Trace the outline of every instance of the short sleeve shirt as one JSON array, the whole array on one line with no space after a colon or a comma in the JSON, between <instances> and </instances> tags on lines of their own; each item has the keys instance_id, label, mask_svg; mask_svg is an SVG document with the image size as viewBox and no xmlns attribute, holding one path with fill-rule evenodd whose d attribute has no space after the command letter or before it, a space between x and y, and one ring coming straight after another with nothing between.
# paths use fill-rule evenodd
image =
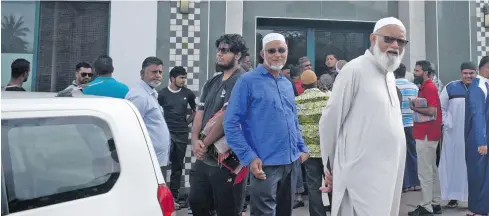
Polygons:
<instances>
[{"instance_id":1,"label":"short sleeve shirt","mask_svg":"<svg viewBox=\"0 0 489 216\"><path fill-rule=\"evenodd\" d=\"M436 113L436 120L422 123L414 123L413 132L413 137L418 140L423 140L427 137L428 141L436 141L440 140L441 136L442 114L441 106L440 101L438 90L435 84L431 80L427 80L420 86L418 94L418 98L425 98L429 107L436 107L437 112Z\"/></svg>"}]
</instances>

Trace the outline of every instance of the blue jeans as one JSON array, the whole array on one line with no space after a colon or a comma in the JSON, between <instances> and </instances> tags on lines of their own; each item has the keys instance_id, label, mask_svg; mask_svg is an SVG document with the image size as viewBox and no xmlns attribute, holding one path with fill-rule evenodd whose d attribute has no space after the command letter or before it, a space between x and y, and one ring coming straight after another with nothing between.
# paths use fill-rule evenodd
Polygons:
<instances>
[{"instance_id":1,"label":"blue jeans","mask_svg":"<svg viewBox=\"0 0 489 216\"><path fill-rule=\"evenodd\" d=\"M418 178L417 162L416 143L412 135L412 127L404 127L405 134L406 140L406 145L407 149L406 156L406 162L404 176L403 188L406 189L406 188L420 186L420 182Z\"/></svg>"}]
</instances>

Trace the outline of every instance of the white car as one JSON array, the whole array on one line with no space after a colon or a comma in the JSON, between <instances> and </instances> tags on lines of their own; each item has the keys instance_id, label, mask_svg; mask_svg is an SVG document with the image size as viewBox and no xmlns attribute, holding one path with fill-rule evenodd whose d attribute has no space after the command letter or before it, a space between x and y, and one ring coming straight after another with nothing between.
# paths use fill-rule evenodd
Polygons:
<instances>
[{"instance_id":1,"label":"white car","mask_svg":"<svg viewBox=\"0 0 489 216\"><path fill-rule=\"evenodd\" d=\"M83 216L90 215L113 216L170 216L175 214L174 202L170 191L166 185L151 142L142 118L134 105L126 100L92 96L56 97L56 93L10 92L2 91L1 96L1 116L2 122L1 135L1 160L2 164L1 175L1 215L24 216Z\"/></svg>"}]
</instances>

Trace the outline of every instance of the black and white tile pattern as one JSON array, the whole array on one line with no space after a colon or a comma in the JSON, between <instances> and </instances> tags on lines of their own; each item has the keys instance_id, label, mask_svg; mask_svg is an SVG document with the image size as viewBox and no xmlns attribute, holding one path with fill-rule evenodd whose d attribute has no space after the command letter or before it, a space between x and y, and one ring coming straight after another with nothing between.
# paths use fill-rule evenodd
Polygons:
<instances>
[{"instance_id":1,"label":"black and white tile pattern","mask_svg":"<svg viewBox=\"0 0 489 216\"><path fill-rule=\"evenodd\" d=\"M476 0L476 11L477 33L477 50L478 58L477 62L479 62L483 56L485 56L489 55L489 28L485 28L484 25L484 18L483 9L484 5L489 5L489 0Z\"/></svg>"},{"instance_id":2,"label":"black and white tile pattern","mask_svg":"<svg viewBox=\"0 0 489 216\"><path fill-rule=\"evenodd\" d=\"M194 92L198 98L200 95L200 85L199 81L200 65L201 38L200 34L201 11L201 0L189 0L189 12L186 14L179 13L180 1L171 0L170 5L170 69L175 66L181 66L187 69L187 87ZM192 155L192 148L190 144L190 133L189 136L189 143L184 161L184 168L182 171L182 188L189 188L189 176L192 163L194 163L196 159ZM170 179L170 170L166 173L167 179Z\"/></svg>"}]
</instances>

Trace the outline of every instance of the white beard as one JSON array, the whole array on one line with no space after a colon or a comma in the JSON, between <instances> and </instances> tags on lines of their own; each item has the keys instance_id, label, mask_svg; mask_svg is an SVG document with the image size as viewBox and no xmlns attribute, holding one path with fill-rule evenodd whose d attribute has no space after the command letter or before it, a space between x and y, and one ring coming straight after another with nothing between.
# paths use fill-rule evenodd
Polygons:
<instances>
[{"instance_id":1,"label":"white beard","mask_svg":"<svg viewBox=\"0 0 489 216\"><path fill-rule=\"evenodd\" d=\"M147 84L154 88L158 87L161 83L161 81L158 81L155 80L151 81Z\"/></svg>"},{"instance_id":2,"label":"white beard","mask_svg":"<svg viewBox=\"0 0 489 216\"><path fill-rule=\"evenodd\" d=\"M377 42L373 49L373 54L378 63L388 72L392 72L398 68L401 63L402 59L404 55L404 51L397 56L395 56L387 54L387 52L389 49L384 52L381 51L379 45L379 41L377 41Z\"/></svg>"},{"instance_id":3,"label":"white beard","mask_svg":"<svg viewBox=\"0 0 489 216\"><path fill-rule=\"evenodd\" d=\"M278 65L272 65L268 63L266 59L264 59L264 63L270 67L270 69L277 71L281 70L284 66L284 64Z\"/></svg>"}]
</instances>

